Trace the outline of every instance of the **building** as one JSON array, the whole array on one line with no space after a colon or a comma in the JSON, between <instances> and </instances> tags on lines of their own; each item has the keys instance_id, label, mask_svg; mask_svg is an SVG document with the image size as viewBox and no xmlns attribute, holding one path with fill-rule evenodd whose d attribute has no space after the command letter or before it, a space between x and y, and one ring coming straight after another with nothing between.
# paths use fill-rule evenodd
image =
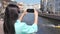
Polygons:
<instances>
[{"instance_id":1,"label":"building","mask_svg":"<svg viewBox=\"0 0 60 34\"><path fill-rule=\"evenodd\" d=\"M47 4L47 8L48 12L55 14L60 14L60 0L48 0Z\"/></svg>"},{"instance_id":2,"label":"building","mask_svg":"<svg viewBox=\"0 0 60 34\"><path fill-rule=\"evenodd\" d=\"M46 6L47 8L47 0L45 0L43 1L44 5L44 11L46 11L47 10Z\"/></svg>"},{"instance_id":3,"label":"building","mask_svg":"<svg viewBox=\"0 0 60 34\"><path fill-rule=\"evenodd\" d=\"M55 5L54 3L55 7L54 5L55 11L54 9L55 13L60 14L60 0L56 0L54 1Z\"/></svg>"},{"instance_id":4,"label":"building","mask_svg":"<svg viewBox=\"0 0 60 34\"><path fill-rule=\"evenodd\" d=\"M46 9L47 5L47 0L41 0L41 10L44 12L46 12L47 8Z\"/></svg>"},{"instance_id":5,"label":"building","mask_svg":"<svg viewBox=\"0 0 60 34\"><path fill-rule=\"evenodd\" d=\"M41 0L41 7L40 9L43 13L44 9L44 5L43 0Z\"/></svg>"},{"instance_id":6,"label":"building","mask_svg":"<svg viewBox=\"0 0 60 34\"><path fill-rule=\"evenodd\" d=\"M41 9L42 7L43 11L47 11L48 13L55 14L60 14L60 0L41 0Z\"/></svg>"},{"instance_id":7,"label":"building","mask_svg":"<svg viewBox=\"0 0 60 34\"><path fill-rule=\"evenodd\" d=\"M52 13L56 14L60 14L60 0L48 0L47 7L49 12Z\"/></svg>"},{"instance_id":8,"label":"building","mask_svg":"<svg viewBox=\"0 0 60 34\"><path fill-rule=\"evenodd\" d=\"M46 7L49 14L55 13L54 9L55 11L54 4L54 0L48 0L47 5L47 7Z\"/></svg>"}]
</instances>

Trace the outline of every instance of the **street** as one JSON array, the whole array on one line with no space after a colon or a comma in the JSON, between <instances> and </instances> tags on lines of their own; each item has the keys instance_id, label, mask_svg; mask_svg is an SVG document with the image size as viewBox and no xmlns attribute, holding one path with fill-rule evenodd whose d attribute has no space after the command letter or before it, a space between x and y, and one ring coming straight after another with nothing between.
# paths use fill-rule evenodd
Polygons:
<instances>
[{"instance_id":1,"label":"street","mask_svg":"<svg viewBox=\"0 0 60 34\"><path fill-rule=\"evenodd\" d=\"M53 26L54 24L52 23L56 22L56 23L58 22L50 19L49 19L41 17L39 17L38 20L38 30L37 34L60 34L60 29L55 28L48 26L51 25ZM33 13L28 13L23 19L23 21L27 23L28 25L32 25L34 22L34 17ZM0 22L0 34L3 34L2 25L3 24L1 20Z\"/></svg>"}]
</instances>

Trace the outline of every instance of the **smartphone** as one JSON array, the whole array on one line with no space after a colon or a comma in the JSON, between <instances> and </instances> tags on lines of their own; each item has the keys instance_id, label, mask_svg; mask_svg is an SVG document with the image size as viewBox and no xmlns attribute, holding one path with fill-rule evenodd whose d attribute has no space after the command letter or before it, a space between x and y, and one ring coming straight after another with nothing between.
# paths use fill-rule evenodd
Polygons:
<instances>
[{"instance_id":1,"label":"smartphone","mask_svg":"<svg viewBox=\"0 0 60 34\"><path fill-rule=\"evenodd\" d=\"M27 9L27 12L32 13L34 13L34 9Z\"/></svg>"}]
</instances>

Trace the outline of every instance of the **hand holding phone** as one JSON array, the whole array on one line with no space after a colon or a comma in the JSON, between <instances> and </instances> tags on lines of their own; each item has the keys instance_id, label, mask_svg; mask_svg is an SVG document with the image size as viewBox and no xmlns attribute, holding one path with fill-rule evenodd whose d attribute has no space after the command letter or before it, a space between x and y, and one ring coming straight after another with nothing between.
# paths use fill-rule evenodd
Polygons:
<instances>
[{"instance_id":1,"label":"hand holding phone","mask_svg":"<svg viewBox=\"0 0 60 34\"><path fill-rule=\"evenodd\" d=\"M27 12L30 13L34 13L34 9L27 9Z\"/></svg>"}]
</instances>

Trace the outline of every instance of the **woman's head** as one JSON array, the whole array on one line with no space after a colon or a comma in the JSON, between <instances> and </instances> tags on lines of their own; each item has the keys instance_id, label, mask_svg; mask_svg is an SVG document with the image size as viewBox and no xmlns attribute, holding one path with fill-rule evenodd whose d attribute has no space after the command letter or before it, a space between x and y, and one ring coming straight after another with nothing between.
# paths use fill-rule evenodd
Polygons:
<instances>
[{"instance_id":1,"label":"woman's head","mask_svg":"<svg viewBox=\"0 0 60 34\"><path fill-rule=\"evenodd\" d=\"M19 7L17 5L13 4L9 4L6 8L5 12L4 23L7 23L4 25L8 25L6 26L8 30L9 31L14 33L15 32L14 28L14 24L18 18L18 14L20 11L19 12Z\"/></svg>"},{"instance_id":2,"label":"woman's head","mask_svg":"<svg viewBox=\"0 0 60 34\"><path fill-rule=\"evenodd\" d=\"M16 21L18 18L18 14L20 11L19 12L19 7L17 5L13 4L9 4L6 8L5 13L5 19L7 19L7 21Z\"/></svg>"}]
</instances>

